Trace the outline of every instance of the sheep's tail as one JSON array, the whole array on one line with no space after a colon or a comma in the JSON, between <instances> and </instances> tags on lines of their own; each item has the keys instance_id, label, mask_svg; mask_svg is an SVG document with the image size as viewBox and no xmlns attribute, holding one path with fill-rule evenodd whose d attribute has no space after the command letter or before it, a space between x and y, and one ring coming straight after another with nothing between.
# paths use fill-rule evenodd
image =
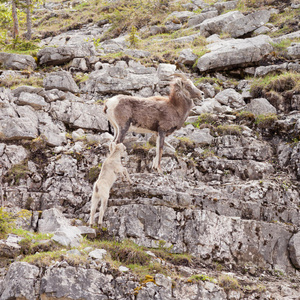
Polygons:
<instances>
[{"instance_id":1,"label":"sheep's tail","mask_svg":"<svg viewBox=\"0 0 300 300\"><path fill-rule=\"evenodd\" d=\"M107 108L108 109L107 105L105 103L103 110L103 111L106 115L107 112Z\"/></svg>"}]
</instances>

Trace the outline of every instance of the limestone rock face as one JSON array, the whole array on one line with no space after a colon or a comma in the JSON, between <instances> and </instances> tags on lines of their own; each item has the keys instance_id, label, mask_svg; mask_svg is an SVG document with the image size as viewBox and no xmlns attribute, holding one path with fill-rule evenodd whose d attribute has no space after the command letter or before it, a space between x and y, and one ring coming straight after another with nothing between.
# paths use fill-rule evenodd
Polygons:
<instances>
[{"instance_id":1,"label":"limestone rock face","mask_svg":"<svg viewBox=\"0 0 300 300\"><path fill-rule=\"evenodd\" d=\"M201 57L198 60L197 66L200 71L205 71L214 69L222 67L226 67L242 65L246 63L253 63L261 60L263 56L271 52L273 48L270 43L272 41L269 37L261 35L253 38L241 39L237 39L219 42L208 45L207 47L211 52L205 54Z\"/></svg>"},{"instance_id":2,"label":"limestone rock face","mask_svg":"<svg viewBox=\"0 0 300 300\"><path fill-rule=\"evenodd\" d=\"M89 78L82 86L82 90L85 92L96 92L101 94L110 93L132 93L148 87L153 88L158 82L158 77L157 70L152 67L146 67L138 63L131 61L130 60L128 64L124 61L120 61L114 65L104 64L102 65L102 69L95 71L90 74Z\"/></svg>"},{"instance_id":3,"label":"limestone rock face","mask_svg":"<svg viewBox=\"0 0 300 300\"><path fill-rule=\"evenodd\" d=\"M25 70L30 69L34 70L37 66L35 61L33 57L29 55L14 54L8 53L2 53L4 52L0 53L0 61L3 65L5 67L9 69L18 70Z\"/></svg>"},{"instance_id":4,"label":"limestone rock face","mask_svg":"<svg viewBox=\"0 0 300 300\"><path fill-rule=\"evenodd\" d=\"M4 279L4 283L3 285L4 289L1 295L1 299L7 300L10 299L21 299L36 300L36 284L37 278L39 274L39 268L33 265L23 262L16 262L11 264L9 269ZM14 278L14 280L10 279Z\"/></svg>"}]
</instances>

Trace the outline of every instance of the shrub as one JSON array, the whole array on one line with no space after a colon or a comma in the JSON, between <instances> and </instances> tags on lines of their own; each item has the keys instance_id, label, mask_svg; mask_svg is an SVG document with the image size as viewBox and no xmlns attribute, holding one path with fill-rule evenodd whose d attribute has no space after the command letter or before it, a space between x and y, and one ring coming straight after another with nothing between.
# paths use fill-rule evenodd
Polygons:
<instances>
[{"instance_id":1,"label":"shrub","mask_svg":"<svg viewBox=\"0 0 300 300\"><path fill-rule=\"evenodd\" d=\"M11 214L6 211L5 211L3 207L1 207L0 210L0 238L4 238L8 232L9 233L14 227L14 220Z\"/></svg>"},{"instance_id":2,"label":"shrub","mask_svg":"<svg viewBox=\"0 0 300 300\"><path fill-rule=\"evenodd\" d=\"M235 290L239 290L240 288L240 284L239 286L238 280L228 275L220 275L218 279L219 286L223 287L225 291Z\"/></svg>"},{"instance_id":3,"label":"shrub","mask_svg":"<svg viewBox=\"0 0 300 300\"><path fill-rule=\"evenodd\" d=\"M255 123L258 127L259 128L266 129L271 127L278 119L277 115L275 114L267 114L265 115L258 115L256 118Z\"/></svg>"}]
</instances>

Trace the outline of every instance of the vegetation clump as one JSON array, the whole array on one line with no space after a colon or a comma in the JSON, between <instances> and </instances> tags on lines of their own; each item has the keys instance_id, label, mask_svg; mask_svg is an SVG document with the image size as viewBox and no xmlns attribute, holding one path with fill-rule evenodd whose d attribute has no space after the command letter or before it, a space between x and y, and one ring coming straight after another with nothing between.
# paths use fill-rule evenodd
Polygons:
<instances>
[{"instance_id":1,"label":"vegetation clump","mask_svg":"<svg viewBox=\"0 0 300 300\"><path fill-rule=\"evenodd\" d=\"M231 276L227 275L220 275L218 279L219 286L221 286L225 291L238 290L240 289L240 285L237 279Z\"/></svg>"},{"instance_id":2,"label":"vegetation clump","mask_svg":"<svg viewBox=\"0 0 300 300\"><path fill-rule=\"evenodd\" d=\"M273 126L274 124L278 119L277 115L275 114L267 114L265 115L261 114L263 115L258 115L255 120L255 124L256 124L258 128L265 129L267 129Z\"/></svg>"},{"instance_id":3,"label":"vegetation clump","mask_svg":"<svg viewBox=\"0 0 300 300\"><path fill-rule=\"evenodd\" d=\"M4 177L4 181L9 183L12 184L19 184L19 183L21 179L25 179L31 172L29 170L27 161L26 160L21 163L15 165L6 173Z\"/></svg>"},{"instance_id":4,"label":"vegetation clump","mask_svg":"<svg viewBox=\"0 0 300 300\"><path fill-rule=\"evenodd\" d=\"M14 219L11 213L7 212L2 206L0 209L0 237L1 239L5 238L8 233L14 228Z\"/></svg>"}]
</instances>

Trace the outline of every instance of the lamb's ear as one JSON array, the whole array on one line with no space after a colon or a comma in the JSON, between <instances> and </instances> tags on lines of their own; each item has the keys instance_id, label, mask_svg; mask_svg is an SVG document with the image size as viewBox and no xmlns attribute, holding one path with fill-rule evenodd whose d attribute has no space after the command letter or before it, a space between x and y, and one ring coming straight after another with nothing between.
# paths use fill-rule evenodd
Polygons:
<instances>
[{"instance_id":1,"label":"lamb's ear","mask_svg":"<svg viewBox=\"0 0 300 300\"><path fill-rule=\"evenodd\" d=\"M111 142L109 146L109 150L110 152L114 152L116 147L116 143L115 142Z\"/></svg>"}]
</instances>

